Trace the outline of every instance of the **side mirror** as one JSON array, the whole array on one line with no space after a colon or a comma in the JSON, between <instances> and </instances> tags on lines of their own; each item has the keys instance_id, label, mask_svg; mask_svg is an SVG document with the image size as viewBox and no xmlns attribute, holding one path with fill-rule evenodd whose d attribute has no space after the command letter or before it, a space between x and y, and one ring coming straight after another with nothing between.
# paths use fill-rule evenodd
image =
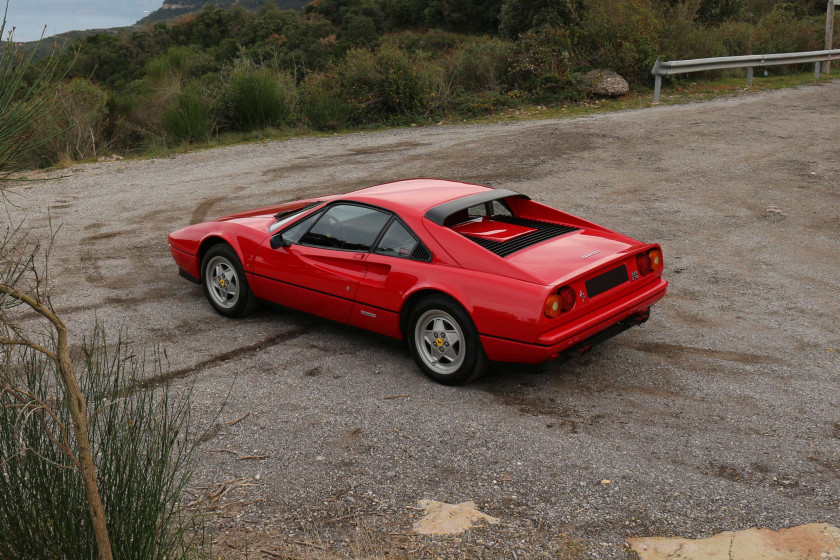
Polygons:
<instances>
[{"instance_id":1,"label":"side mirror","mask_svg":"<svg viewBox=\"0 0 840 560\"><path fill-rule=\"evenodd\" d=\"M283 247L288 247L292 244L289 240L285 238L282 233L272 237L270 242L271 248L276 249Z\"/></svg>"}]
</instances>

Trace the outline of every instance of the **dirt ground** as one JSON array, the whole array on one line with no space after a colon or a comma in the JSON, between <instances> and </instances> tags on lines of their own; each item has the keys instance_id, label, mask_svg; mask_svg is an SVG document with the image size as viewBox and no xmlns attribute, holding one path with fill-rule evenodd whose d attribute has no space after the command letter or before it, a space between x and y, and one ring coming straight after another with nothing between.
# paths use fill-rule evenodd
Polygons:
<instances>
[{"instance_id":1,"label":"dirt ground","mask_svg":"<svg viewBox=\"0 0 840 560\"><path fill-rule=\"evenodd\" d=\"M228 402L200 449L191 491L194 498L225 490L217 503L208 499L219 556L249 558L361 557L418 558L632 558L625 539L651 535L699 537L756 526L775 529L807 523L840 523L840 82L680 106L659 107L584 118L453 127L437 126L252 144L143 161L113 161L49 173L55 179L15 184L8 216L47 236L47 211L59 229L52 261L56 306L72 326L87 331L97 317L113 330L124 324L137 344L164 347L178 385L195 384L194 407L199 420L210 423L225 398ZM608 341L581 359L536 372L510 367L497 369L475 384L458 388L438 386L421 375L401 343L290 311L267 308L236 322L214 314L198 287L180 279L167 250L166 233L185 225L239 210L417 176L446 178L509 188L632 236L662 244L670 290L646 324ZM449 537L412 534L421 500L474 504L501 523Z\"/></svg>"}]
</instances>

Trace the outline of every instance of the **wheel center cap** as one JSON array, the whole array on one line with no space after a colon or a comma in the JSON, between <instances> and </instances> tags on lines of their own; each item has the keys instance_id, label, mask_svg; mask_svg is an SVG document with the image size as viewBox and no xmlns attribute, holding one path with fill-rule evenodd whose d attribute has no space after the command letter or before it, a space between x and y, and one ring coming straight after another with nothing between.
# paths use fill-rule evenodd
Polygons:
<instances>
[{"instance_id":1,"label":"wheel center cap","mask_svg":"<svg viewBox=\"0 0 840 560\"><path fill-rule=\"evenodd\" d=\"M444 342L443 342L442 338L437 338L436 341L436 345L439 347L443 346Z\"/></svg>"}]
</instances>

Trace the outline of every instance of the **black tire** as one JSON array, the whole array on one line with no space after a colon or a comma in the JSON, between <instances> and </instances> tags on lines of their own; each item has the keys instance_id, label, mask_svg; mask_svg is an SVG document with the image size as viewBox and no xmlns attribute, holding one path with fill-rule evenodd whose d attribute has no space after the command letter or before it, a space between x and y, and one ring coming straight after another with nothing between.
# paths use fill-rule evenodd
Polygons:
<instances>
[{"instance_id":1,"label":"black tire","mask_svg":"<svg viewBox=\"0 0 840 560\"><path fill-rule=\"evenodd\" d=\"M421 300L410 312L406 336L410 350L419 368L432 380L445 385L460 385L476 379L485 373L489 362L481 344L476 327L466 311L455 301L443 295L432 295Z\"/></svg>"},{"instance_id":2,"label":"black tire","mask_svg":"<svg viewBox=\"0 0 840 560\"><path fill-rule=\"evenodd\" d=\"M211 247L202 259L202 284L205 295L212 306L221 315L233 318L242 317L253 311L256 305L256 299L250 289L241 263L235 251L227 244L221 243Z\"/></svg>"}]
</instances>

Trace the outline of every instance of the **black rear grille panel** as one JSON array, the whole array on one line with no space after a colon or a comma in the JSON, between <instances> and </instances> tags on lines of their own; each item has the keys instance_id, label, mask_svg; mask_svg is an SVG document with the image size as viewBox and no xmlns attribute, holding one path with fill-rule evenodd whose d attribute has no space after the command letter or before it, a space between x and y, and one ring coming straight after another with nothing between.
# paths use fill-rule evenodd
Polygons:
<instances>
[{"instance_id":1,"label":"black rear grille panel","mask_svg":"<svg viewBox=\"0 0 840 560\"><path fill-rule=\"evenodd\" d=\"M502 242L467 234L463 235L486 249L502 257L506 257L525 248L579 229L572 226L564 225L517 217L507 216L495 216L490 219L498 222L507 223L535 229L536 231Z\"/></svg>"}]
</instances>

